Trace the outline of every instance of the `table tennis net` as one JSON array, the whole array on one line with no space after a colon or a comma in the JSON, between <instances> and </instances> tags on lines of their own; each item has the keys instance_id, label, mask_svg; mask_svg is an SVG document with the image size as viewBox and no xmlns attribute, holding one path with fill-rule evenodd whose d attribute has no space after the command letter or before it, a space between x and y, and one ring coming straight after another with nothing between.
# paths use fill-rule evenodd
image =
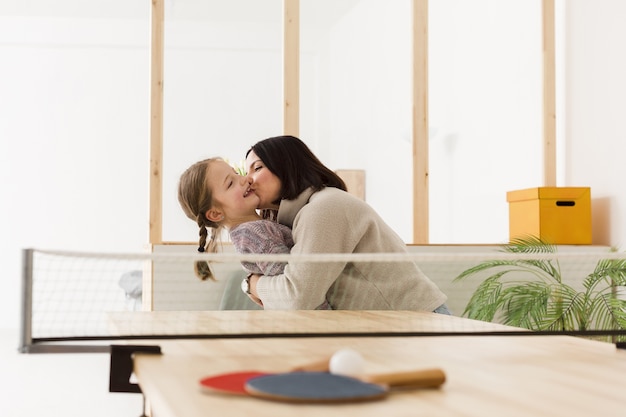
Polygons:
<instances>
[{"instance_id":1,"label":"table tennis net","mask_svg":"<svg viewBox=\"0 0 626 417\"><path fill-rule=\"evenodd\" d=\"M514 254L493 250L435 253L414 246L407 253L279 255L239 255L228 249L215 254L200 254L185 245L147 253L94 253L29 249L23 250L21 352L30 352L33 346L66 342L79 343L158 338L311 337L353 335L395 336L480 335L527 332L547 334L572 334L614 342L626 339L626 254L606 250ZM251 311L260 309L241 292L240 284L245 275L241 261L309 262L415 262L448 296L447 305L453 315L473 318L457 324L410 314L394 328L381 328L376 325L376 316L385 312L354 311L350 313L353 321L339 325L332 320L333 311L309 313L316 326L297 326L289 322L289 311L264 311L253 331L240 325ZM200 281L193 272L196 261L209 261L216 280ZM530 316L521 326L518 321L511 325L509 316ZM484 312L496 307L499 298L500 308L485 319ZM462 278L472 267L479 270Z\"/></svg>"}]
</instances>

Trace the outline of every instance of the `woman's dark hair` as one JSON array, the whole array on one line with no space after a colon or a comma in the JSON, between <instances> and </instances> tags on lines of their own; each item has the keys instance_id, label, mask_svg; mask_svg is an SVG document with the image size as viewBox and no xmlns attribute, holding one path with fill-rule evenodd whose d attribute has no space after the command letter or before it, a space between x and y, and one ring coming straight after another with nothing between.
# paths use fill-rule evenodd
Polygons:
<instances>
[{"instance_id":1,"label":"woman's dark hair","mask_svg":"<svg viewBox=\"0 0 626 417\"><path fill-rule=\"evenodd\" d=\"M312 187L317 191L326 186L334 187L347 191L346 184L337 174L325 166L313 153L303 141L293 136L278 136L265 139L258 142L247 151L246 158L252 150L258 156L266 167L280 179L282 186L280 199L294 199L308 188Z\"/></svg>"}]
</instances>

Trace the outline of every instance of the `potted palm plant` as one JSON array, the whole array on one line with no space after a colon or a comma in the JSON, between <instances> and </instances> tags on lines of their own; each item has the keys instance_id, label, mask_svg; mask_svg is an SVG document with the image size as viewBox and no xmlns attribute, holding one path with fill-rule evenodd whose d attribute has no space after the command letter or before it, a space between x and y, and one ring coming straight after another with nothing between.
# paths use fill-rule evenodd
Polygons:
<instances>
[{"instance_id":1,"label":"potted palm plant","mask_svg":"<svg viewBox=\"0 0 626 417\"><path fill-rule=\"evenodd\" d=\"M616 288L626 286L626 259L613 258L599 260L592 271L583 277L582 290L577 290L567 283L561 272L561 266L556 257L538 257L537 261L525 256L518 259L514 257L497 260L487 260L462 272L454 281L460 281L472 276L486 276L476 288L463 313L465 317L486 321L498 321L504 324L539 331L626 330L626 300L617 296ZM556 253L557 247L534 237L515 239L502 247L501 252L513 254L547 254Z\"/></svg>"}]
</instances>

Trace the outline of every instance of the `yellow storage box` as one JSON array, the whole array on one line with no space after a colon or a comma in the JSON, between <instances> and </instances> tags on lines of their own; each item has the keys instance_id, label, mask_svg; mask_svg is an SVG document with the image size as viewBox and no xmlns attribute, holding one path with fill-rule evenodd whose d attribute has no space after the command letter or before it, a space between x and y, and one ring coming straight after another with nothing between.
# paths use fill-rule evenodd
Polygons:
<instances>
[{"instance_id":1,"label":"yellow storage box","mask_svg":"<svg viewBox=\"0 0 626 417\"><path fill-rule=\"evenodd\" d=\"M592 244L590 187L541 187L507 192L507 200L509 204L509 239L532 236L537 237L551 244Z\"/></svg>"}]
</instances>

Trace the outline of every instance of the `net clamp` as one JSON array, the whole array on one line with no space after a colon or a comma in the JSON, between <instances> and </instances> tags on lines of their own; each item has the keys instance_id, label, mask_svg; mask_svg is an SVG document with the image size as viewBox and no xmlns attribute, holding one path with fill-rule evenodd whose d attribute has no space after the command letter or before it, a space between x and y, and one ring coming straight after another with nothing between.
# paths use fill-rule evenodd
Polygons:
<instances>
[{"instance_id":1,"label":"net clamp","mask_svg":"<svg viewBox=\"0 0 626 417\"><path fill-rule=\"evenodd\" d=\"M109 392L126 393L142 393L141 389L137 383L131 381L133 374L133 355L137 353L146 354L161 354L161 350L160 346L148 345L111 345L110 352L110 369Z\"/></svg>"}]
</instances>

